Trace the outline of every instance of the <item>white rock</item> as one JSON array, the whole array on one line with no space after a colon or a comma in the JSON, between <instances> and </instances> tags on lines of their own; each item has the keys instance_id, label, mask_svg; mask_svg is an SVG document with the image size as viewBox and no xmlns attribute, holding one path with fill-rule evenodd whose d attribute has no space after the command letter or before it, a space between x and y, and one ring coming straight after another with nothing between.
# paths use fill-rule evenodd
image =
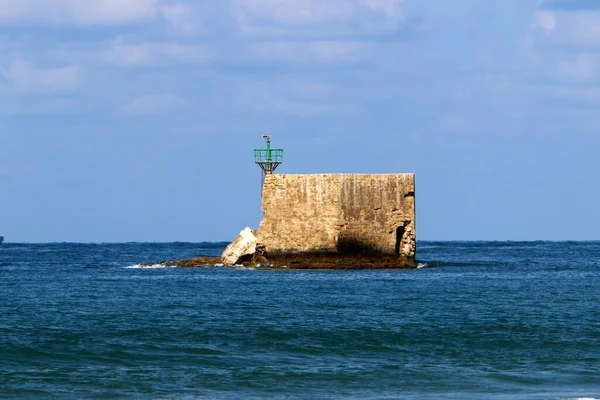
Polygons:
<instances>
[{"instance_id":1,"label":"white rock","mask_svg":"<svg viewBox=\"0 0 600 400\"><path fill-rule=\"evenodd\" d=\"M254 254L256 251L257 238L249 227L248 227L241 231L238 237L230 244L226 248L221 257L222 261L225 266L232 266L238 263L239 259L244 256Z\"/></svg>"}]
</instances>

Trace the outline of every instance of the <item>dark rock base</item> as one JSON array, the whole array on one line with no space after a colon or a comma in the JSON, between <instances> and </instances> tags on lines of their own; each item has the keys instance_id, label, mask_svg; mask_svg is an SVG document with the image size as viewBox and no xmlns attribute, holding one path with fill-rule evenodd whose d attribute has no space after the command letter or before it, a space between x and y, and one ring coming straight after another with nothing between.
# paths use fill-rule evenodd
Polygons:
<instances>
[{"instance_id":1,"label":"dark rock base","mask_svg":"<svg viewBox=\"0 0 600 400\"><path fill-rule=\"evenodd\" d=\"M306 253L301 254L270 256L268 258L270 264L279 267L286 267L290 269L297 269L302 270L313 269L336 270L371 269L395 269L416 268L417 265L414 259L402 257L388 256L380 256L348 254L340 254L336 253L330 254L315 253L317 254Z\"/></svg>"},{"instance_id":2,"label":"dark rock base","mask_svg":"<svg viewBox=\"0 0 600 400\"><path fill-rule=\"evenodd\" d=\"M414 259L404 257L363 255L330 253L303 253L299 254L275 255L266 256L262 254L256 254L244 258L237 264L249 267L276 268L281 268L301 270L342 270L365 269L395 269L416 268L416 263ZM218 265L222 265L220 258L200 257L187 260L173 260L162 263L168 266L191 268L198 267L208 267ZM155 264L150 262L148 265Z\"/></svg>"}]
</instances>

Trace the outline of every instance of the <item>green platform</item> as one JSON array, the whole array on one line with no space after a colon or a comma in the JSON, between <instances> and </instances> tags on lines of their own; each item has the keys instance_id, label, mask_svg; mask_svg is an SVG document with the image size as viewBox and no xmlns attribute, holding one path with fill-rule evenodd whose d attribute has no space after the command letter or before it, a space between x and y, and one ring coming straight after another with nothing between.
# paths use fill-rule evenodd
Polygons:
<instances>
[{"instance_id":1,"label":"green platform","mask_svg":"<svg viewBox=\"0 0 600 400\"><path fill-rule=\"evenodd\" d=\"M283 161L283 149L272 149L270 143L270 135L266 135L262 137L267 141L267 147L262 149L255 149L254 151L255 163L259 165L263 171L264 175L272 174L275 170Z\"/></svg>"}]
</instances>

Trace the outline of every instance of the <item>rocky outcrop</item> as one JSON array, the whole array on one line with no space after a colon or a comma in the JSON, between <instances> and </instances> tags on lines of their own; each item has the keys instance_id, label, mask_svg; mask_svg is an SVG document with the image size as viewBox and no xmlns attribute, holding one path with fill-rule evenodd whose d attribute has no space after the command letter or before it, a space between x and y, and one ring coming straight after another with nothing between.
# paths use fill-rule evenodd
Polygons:
<instances>
[{"instance_id":1,"label":"rocky outcrop","mask_svg":"<svg viewBox=\"0 0 600 400\"><path fill-rule=\"evenodd\" d=\"M252 230L248 227L241 231L237 238L229 245L226 248L222 254L221 261L226 266L232 266L238 264L244 256L249 256L251 257L256 253L257 239Z\"/></svg>"},{"instance_id":2,"label":"rocky outcrop","mask_svg":"<svg viewBox=\"0 0 600 400\"><path fill-rule=\"evenodd\" d=\"M268 259L259 245L255 254L242 256L235 264L247 267L298 269L296 270L317 269L334 270L357 269L390 269L415 268L416 264L413 258L400 257L370 256L357 254L347 255L336 253L314 253L290 254L283 256L273 256ZM221 258L198 257L187 260L172 260L168 261L144 263L139 265L151 267L158 264L170 267L197 268L223 266Z\"/></svg>"},{"instance_id":3,"label":"rocky outcrop","mask_svg":"<svg viewBox=\"0 0 600 400\"><path fill-rule=\"evenodd\" d=\"M284 268L302 270L310 269L333 270L360 269L393 269L416 268L417 265L413 257L382 256L363 254L323 253L318 252L316 253L305 253L268 256L268 260L266 264L261 264L274 268Z\"/></svg>"},{"instance_id":4,"label":"rocky outcrop","mask_svg":"<svg viewBox=\"0 0 600 400\"><path fill-rule=\"evenodd\" d=\"M157 262L150 262L138 264L142 267L153 267L157 265L168 267L183 267L188 268L211 267L221 265L221 258L205 257L197 257L192 259L182 260L173 260Z\"/></svg>"},{"instance_id":5,"label":"rocky outcrop","mask_svg":"<svg viewBox=\"0 0 600 400\"><path fill-rule=\"evenodd\" d=\"M264 216L256 235L250 228L245 228L223 253L221 259L200 258L184 261L170 261L171 265L190 267L220 264L227 266L236 265L299 269L391 269L416 267L415 174L320 174L316 175L267 175L264 182L262 208Z\"/></svg>"},{"instance_id":6,"label":"rocky outcrop","mask_svg":"<svg viewBox=\"0 0 600 400\"><path fill-rule=\"evenodd\" d=\"M172 266L189 268L206 267L216 266L221 264L221 258L205 257L199 257L186 260L173 260L166 263L167 266Z\"/></svg>"}]
</instances>

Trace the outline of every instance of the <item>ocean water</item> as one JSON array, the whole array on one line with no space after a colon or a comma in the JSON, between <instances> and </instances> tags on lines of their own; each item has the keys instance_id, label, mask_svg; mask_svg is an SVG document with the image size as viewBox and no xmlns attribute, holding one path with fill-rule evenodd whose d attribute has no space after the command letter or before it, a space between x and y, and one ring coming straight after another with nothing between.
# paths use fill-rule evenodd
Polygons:
<instances>
[{"instance_id":1,"label":"ocean water","mask_svg":"<svg viewBox=\"0 0 600 400\"><path fill-rule=\"evenodd\" d=\"M344 271L309 271L211 268L139 268L139 262L220 254L225 244L3 244L0 248L0 399L86 398L161 399L245 398L370 399L566 399L600 398L600 242L420 242L418 252L421 268L412 270Z\"/></svg>"}]
</instances>

